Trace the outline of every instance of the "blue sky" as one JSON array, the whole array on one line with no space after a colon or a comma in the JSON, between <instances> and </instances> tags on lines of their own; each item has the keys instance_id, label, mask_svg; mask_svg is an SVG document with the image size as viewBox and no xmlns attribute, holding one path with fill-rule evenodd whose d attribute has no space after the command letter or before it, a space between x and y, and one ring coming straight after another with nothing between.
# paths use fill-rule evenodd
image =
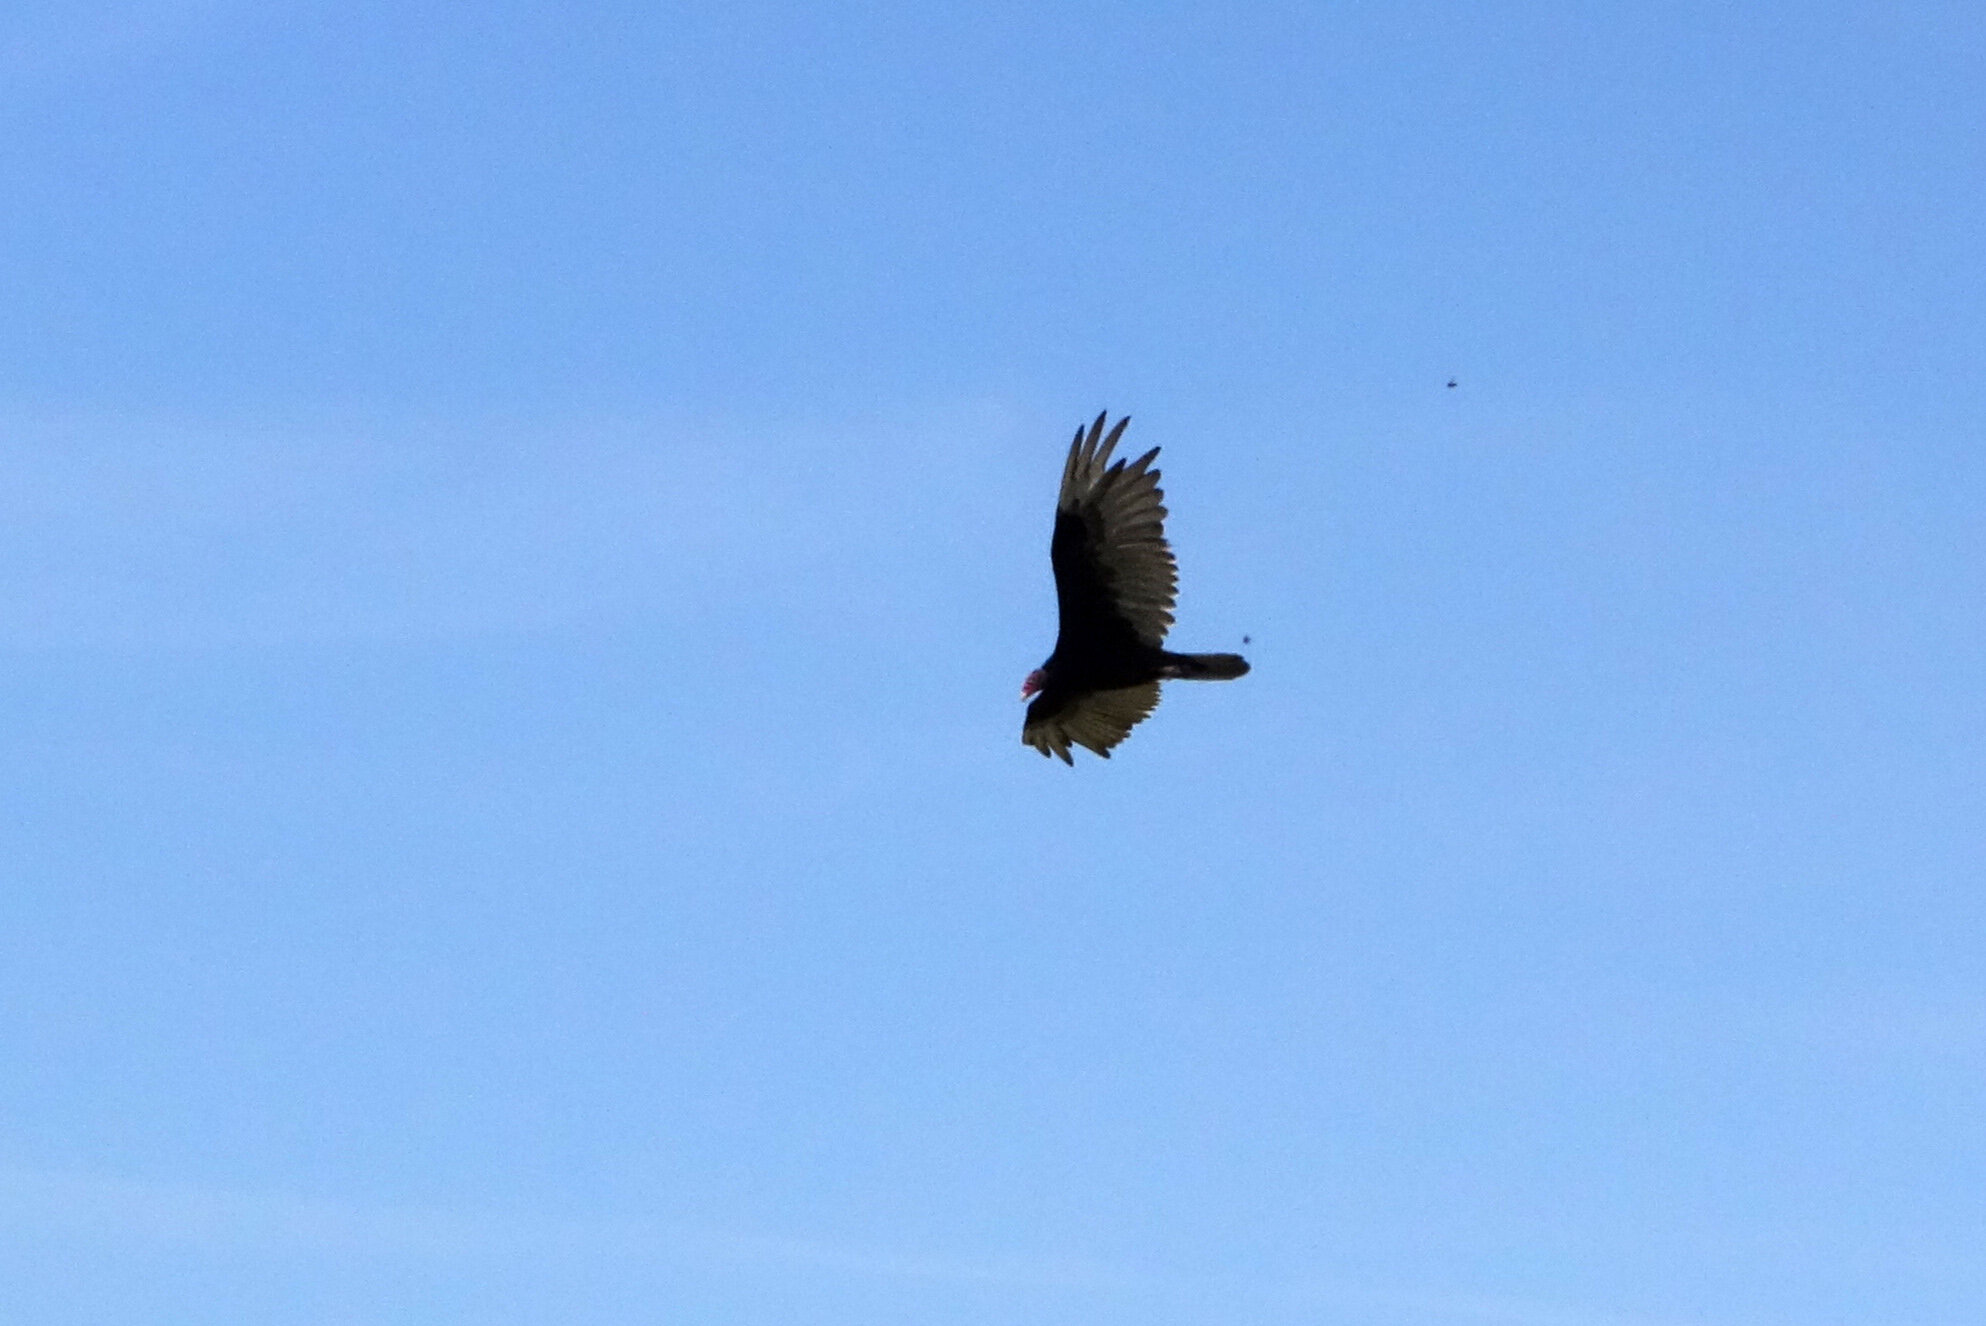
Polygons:
<instances>
[{"instance_id":1,"label":"blue sky","mask_svg":"<svg viewBox=\"0 0 1986 1326\"><path fill-rule=\"evenodd\" d=\"M1973 5L342 5L16 4L0 20L0 1241L0 1310L55 1323L1372 1323L1378 1326L1736 1326L1976 1322L1986 1306L1985 536L1985 19ZM1245 682L1179 687L1111 762L1047 763L1019 745L1018 683L1051 647L1050 504L1068 434L1106 406L1162 454L1182 575L1179 645L1250 653Z\"/></svg>"}]
</instances>

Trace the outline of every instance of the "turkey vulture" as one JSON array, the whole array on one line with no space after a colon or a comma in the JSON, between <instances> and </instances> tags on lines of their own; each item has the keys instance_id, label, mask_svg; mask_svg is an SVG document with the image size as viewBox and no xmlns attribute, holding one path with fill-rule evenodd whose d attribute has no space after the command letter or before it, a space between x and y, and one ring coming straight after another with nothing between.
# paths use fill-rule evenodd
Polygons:
<instances>
[{"instance_id":1,"label":"turkey vulture","mask_svg":"<svg viewBox=\"0 0 1986 1326\"><path fill-rule=\"evenodd\" d=\"M1161 527L1166 512L1153 463L1156 446L1135 461L1109 459L1129 420L1124 417L1105 436L1105 412L1086 430L1078 427L1065 464L1051 548L1059 610L1059 633L1053 653L1023 683L1022 698L1034 697L1025 717L1022 742L1072 765L1071 743L1105 758L1158 703L1161 680L1224 680L1244 676L1250 666L1237 654L1178 654L1162 649L1175 602L1176 564Z\"/></svg>"}]
</instances>

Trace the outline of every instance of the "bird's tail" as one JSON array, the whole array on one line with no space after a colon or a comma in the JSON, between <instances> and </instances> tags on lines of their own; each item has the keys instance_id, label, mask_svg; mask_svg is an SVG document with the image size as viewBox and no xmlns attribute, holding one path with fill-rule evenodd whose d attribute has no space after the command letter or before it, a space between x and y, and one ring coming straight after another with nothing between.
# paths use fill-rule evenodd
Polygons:
<instances>
[{"instance_id":1,"label":"bird's tail","mask_svg":"<svg viewBox=\"0 0 1986 1326\"><path fill-rule=\"evenodd\" d=\"M1210 680L1227 680L1241 677L1250 671L1250 666L1240 655L1229 653L1208 653L1204 654L1168 654L1163 675L1170 679Z\"/></svg>"}]
</instances>

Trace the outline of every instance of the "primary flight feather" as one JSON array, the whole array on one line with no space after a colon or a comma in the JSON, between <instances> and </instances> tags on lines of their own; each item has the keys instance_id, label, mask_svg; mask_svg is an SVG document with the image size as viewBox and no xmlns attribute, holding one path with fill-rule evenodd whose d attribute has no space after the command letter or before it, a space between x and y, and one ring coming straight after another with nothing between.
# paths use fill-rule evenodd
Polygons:
<instances>
[{"instance_id":1,"label":"primary flight feather","mask_svg":"<svg viewBox=\"0 0 1986 1326\"><path fill-rule=\"evenodd\" d=\"M1110 458L1129 421L1121 418L1106 436L1102 413L1087 430L1078 428L1064 466L1051 549L1059 609L1059 633L1053 653L1023 683L1022 698L1034 697L1025 717L1022 742L1072 765L1071 745L1080 745L1105 758L1158 703L1161 680L1227 680L1245 675L1250 666L1237 654L1177 654L1161 647L1172 622L1177 578L1175 561L1165 538L1156 446L1134 461Z\"/></svg>"}]
</instances>

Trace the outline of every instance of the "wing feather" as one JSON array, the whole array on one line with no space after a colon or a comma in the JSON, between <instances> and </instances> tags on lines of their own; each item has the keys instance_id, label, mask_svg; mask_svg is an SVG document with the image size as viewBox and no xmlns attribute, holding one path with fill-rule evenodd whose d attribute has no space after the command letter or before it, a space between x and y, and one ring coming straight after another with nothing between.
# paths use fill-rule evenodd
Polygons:
<instances>
[{"instance_id":1,"label":"wing feather","mask_svg":"<svg viewBox=\"0 0 1986 1326\"><path fill-rule=\"evenodd\" d=\"M1102 413L1087 430L1078 429L1067 458L1058 501L1058 514L1076 518L1084 533L1080 548L1070 550L1083 564L1070 570L1090 576L1105 589L1110 605L1145 645L1160 646L1172 625L1177 583L1176 563L1163 533L1165 511L1159 471L1151 467L1160 450L1155 447L1133 461L1110 459L1130 419L1124 417L1106 435Z\"/></svg>"},{"instance_id":2,"label":"wing feather","mask_svg":"<svg viewBox=\"0 0 1986 1326\"><path fill-rule=\"evenodd\" d=\"M1131 687L1090 692L1076 698L1053 713L1038 719L1031 713L1023 731L1023 743L1072 765L1070 747L1078 744L1107 759L1111 749L1126 738L1132 728L1151 713L1160 699L1160 684L1154 681Z\"/></svg>"}]
</instances>

